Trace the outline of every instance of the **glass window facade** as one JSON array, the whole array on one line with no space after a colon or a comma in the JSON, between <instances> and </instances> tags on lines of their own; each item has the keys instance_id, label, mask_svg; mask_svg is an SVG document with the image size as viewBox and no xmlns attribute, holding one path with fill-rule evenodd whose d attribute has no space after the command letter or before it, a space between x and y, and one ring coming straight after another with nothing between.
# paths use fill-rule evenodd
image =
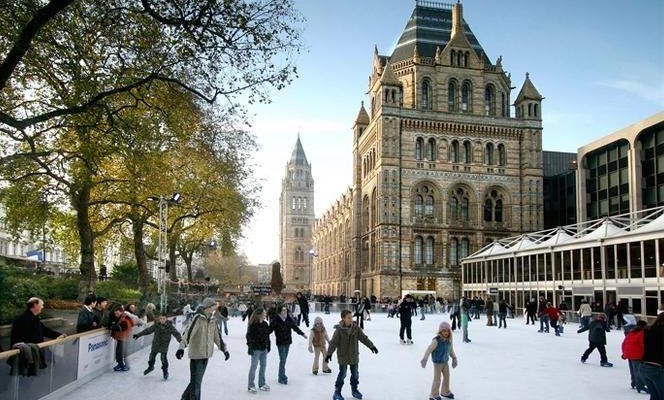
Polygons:
<instances>
[{"instance_id":1,"label":"glass window facade","mask_svg":"<svg viewBox=\"0 0 664 400\"><path fill-rule=\"evenodd\" d=\"M586 160L587 175L586 180L587 202L587 219L593 219L629 212L629 188L628 155L629 145L626 140L620 140L587 155Z\"/></svg>"},{"instance_id":2,"label":"glass window facade","mask_svg":"<svg viewBox=\"0 0 664 400\"><path fill-rule=\"evenodd\" d=\"M664 124L660 124L646 131L640 135L639 140L641 147L642 185L642 196L643 208L653 208L664 204Z\"/></svg>"}]
</instances>

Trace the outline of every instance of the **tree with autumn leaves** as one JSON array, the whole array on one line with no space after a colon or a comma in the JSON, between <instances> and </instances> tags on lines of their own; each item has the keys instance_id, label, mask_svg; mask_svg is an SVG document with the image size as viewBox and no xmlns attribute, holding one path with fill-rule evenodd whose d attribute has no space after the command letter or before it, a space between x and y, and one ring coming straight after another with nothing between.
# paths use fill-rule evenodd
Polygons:
<instances>
[{"instance_id":1,"label":"tree with autumn leaves","mask_svg":"<svg viewBox=\"0 0 664 400\"><path fill-rule=\"evenodd\" d=\"M150 257L149 244L156 220L150 196L180 192L185 202L169 211L169 253L186 255L209 236L222 238L225 246L232 249L258 202L247 160L256 148L248 129L243 102L268 101L270 90L284 88L297 74L292 58L300 50L298 25L302 20L289 0L244 0L224 1L126 0L56 1L17 0L0 4L0 19L14 23L0 25L0 178L4 182L1 188L9 225L17 229L37 229L48 223L50 231L73 249L77 243L82 277L81 293L95 289L95 252L100 244L112 242L121 235L131 235L142 289L148 285L146 258Z\"/></svg>"}]
</instances>

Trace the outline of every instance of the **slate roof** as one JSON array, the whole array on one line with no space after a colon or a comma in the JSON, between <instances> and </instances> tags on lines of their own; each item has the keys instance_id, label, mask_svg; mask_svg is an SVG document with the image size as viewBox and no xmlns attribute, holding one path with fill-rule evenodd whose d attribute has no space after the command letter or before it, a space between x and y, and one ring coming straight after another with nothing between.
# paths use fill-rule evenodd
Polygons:
<instances>
[{"instance_id":1,"label":"slate roof","mask_svg":"<svg viewBox=\"0 0 664 400\"><path fill-rule=\"evenodd\" d=\"M434 58L437 45L442 49L446 46L450 39L452 27L452 8L443 5L433 6L428 6L417 4L390 58L392 64L411 58L414 53L415 44L417 43L418 51L420 56ZM486 65L493 65L487 56L482 47L464 19L464 28L467 39L478 55L483 58Z\"/></svg>"},{"instance_id":2,"label":"slate roof","mask_svg":"<svg viewBox=\"0 0 664 400\"><path fill-rule=\"evenodd\" d=\"M308 166L309 165L305 154L298 134L297 140L294 148L292 153L290 162L291 164Z\"/></svg>"}]
</instances>

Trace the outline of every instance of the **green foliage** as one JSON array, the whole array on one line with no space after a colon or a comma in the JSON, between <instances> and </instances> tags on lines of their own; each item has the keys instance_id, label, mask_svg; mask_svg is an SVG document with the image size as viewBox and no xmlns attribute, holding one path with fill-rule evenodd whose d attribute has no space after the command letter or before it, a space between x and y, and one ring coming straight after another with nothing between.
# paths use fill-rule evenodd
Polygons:
<instances>
[{"instance_id":1,"label":"green foliage","mask_svg":"<svg viewBox=\"0 0 664 400\"><path fill-rule=\"evenodd\" d=\"M72 277L56 277L47 275L39 277L38 281L45 290L44 294L40 296L47 299L73 300L77 300L79 296L79 289L80 279Z\"/></svg>"},{"instance_id":2,"label":"green foliage","mask_svg":"<svg viewBox=\"0 0 664 400\"><path fill-rule=\"evenodd\" d=\"M110 275L111 279L117 281L121 282L129 288L136 289L138 288L138 268L135 262L127 262L127 263L116 265L113 268Z\"/></svg>"},{"instance_id":3,"label":"green foliage","mask_svg":"<svg viewBox=\"0 0 664 400\"><path fill-rule=\"evenodd\" d=\"M114 280L109 280L105 281L97 282L96 291L97 295L105 297L114 302L125 304L131 302L136 302L140 300L142 296L141 292L131 287L120 281Z\"/></svg>"}]
</instances>

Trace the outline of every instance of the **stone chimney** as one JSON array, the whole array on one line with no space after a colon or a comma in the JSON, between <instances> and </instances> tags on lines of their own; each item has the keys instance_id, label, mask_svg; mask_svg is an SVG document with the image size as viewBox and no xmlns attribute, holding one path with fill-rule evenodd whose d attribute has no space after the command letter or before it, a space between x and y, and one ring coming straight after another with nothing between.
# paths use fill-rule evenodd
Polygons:
<instances>
[{"instance_id":1,"label":"stone chimney","mask_svg":"<svg viewBox=\"0 0 664 400\"><path fill-rule=\"evenodd\" d=\"M451 36L452 38L458 33L464 34L463 19L463 12L462 5L459 1L453 5L452 12L452 27Z\"/></svg>"}]
</instances>

